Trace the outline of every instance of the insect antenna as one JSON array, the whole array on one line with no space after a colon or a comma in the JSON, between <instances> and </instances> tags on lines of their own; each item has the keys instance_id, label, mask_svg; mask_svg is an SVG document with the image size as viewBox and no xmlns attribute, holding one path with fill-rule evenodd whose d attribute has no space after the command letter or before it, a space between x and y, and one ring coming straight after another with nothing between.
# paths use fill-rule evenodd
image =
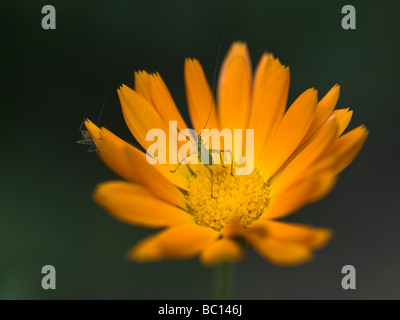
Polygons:
<instances>
[{"instance_id":1,"label":"insect antenna","mask_svg":"<svg viewBox=\"0 0 400 320\"><path fill-rule=\"evenodd\" d=\"M105 107L107 103L107 98L104 98L102 105L97 118L96 121L96 126L99 126L100 120L104 111Z\"/></svg>"},{"instance_id":2,"label":"insect antenna","mask_svg":"<svg viewBox=\"0 0 400 320\"><path fill-rule=\"evenodd\" d=\"M225 37L224 35L218 47L218 49L215 63L214 70L213 78L212 93L212 97L210 105L209 113L205 124L203 128L198 135L198 138L200 138L202 130L204 130L206 127L208 123L210 118L213 105L214 99L213 99L215 91L216 81L217 68L220 54L221 48Z\"/></svg>"}]
</instances>

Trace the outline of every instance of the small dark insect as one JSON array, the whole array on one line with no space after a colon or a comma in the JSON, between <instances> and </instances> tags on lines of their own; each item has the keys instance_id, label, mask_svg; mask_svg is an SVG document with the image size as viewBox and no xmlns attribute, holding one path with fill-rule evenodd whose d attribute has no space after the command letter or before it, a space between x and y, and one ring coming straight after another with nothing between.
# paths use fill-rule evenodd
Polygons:
<instances>
[{"instance_id":1,"label":"small dark insect","mask_svg":"<svg viewBox=\"0 0 400 320\"><path fill-rule=\"evenodd\" d=\"M82 139L77 141L76 142L76 143L86 145L90 145L88 152L93 152L97 151L97 149L94 141L91 137L89 132L84 128L85 124L85 119L81 124L79 128L79 130L81 133Z\"/></svg>"},{"instance_id":2,"label":"small dark insect","mask_svg":"<svg viewBox=\"0 0 400 320\"><path fill-rule=\"evenodd\" d=\"M82 139L77 141L76 142L76 143L86 145L90 145L88 152L96 152L97 150L94 140L91 138L90 134L86 128L85 127L85 118L84 120L79 127L79 130L81 134ZM98 116L96 122L97 127L107 102L107 99L105 98L102 105Z\"/></svg>"}]
</instances>

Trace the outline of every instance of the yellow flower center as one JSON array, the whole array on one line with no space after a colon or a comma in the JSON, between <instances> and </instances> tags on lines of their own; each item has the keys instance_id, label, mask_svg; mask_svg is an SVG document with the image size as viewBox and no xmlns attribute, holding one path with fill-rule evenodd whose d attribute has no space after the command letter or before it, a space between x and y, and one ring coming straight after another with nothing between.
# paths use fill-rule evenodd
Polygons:
<instances>
[{"instance_id":1,"label":"yellow flower center","mask_svg":"<svg viewBox=\"0 0 400 320\"><path fill-rule=\"evenodd\" d=\"M230 173L230 165L224 168L220 165L212 165L208 167L202 166L201 170L191 179L189 189L186 197L188 210L194 217L197 224L209 227L219 231L231 221L236 220L244 227L258 219L267 207L269 202L269 189L267 184L255 169L250 175L239 175L232 177ZM213 173L213 185L211 181L210 168Z\"/></svg>"}]
</instances>

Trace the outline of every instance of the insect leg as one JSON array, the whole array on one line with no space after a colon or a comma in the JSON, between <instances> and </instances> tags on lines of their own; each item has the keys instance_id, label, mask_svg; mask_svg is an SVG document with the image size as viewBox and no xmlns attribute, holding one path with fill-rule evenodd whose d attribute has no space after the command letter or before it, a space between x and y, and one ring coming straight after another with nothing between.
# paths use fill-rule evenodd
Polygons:
<instances>
[{"instance_id":1,"label":"insect leg","mask_svg":"<svg viewBox=\"0 0 400 320\"><path fill-rule=\"evenodd\" d=\"M214 199L216 199L216 197L214 197L213 192L213 186L214 182L213 171L209 166L210 165L205 165L208 170L210 171L211 177L211 197Z\"/></svg>"},{"instance_id":2,"label":"insect leg","mask_svg":"<svg viewBox=\"0 0 400 320\"><path fill-rule=\"evenodd\" d=\"M221 152L223 151L219 152L220 157L222 166L224 168L226 168L225 164L224 166L223 155L222 157L223 152Z\"/></svg>"},{"instance_id":3,"label":"insect leg","mask_svg":"<svg viewBox=\"0 0 400 320\"><path fill-rule=\"evenodd\" d=\"M231 176L235 178L236 180L236 178L233 173L233 158L231 150L225 150L224 149L220 150L221 154L220 152L221 155L223 152L228 152L230 154L231 160Z\"/></svg>"},{"instance_id":4,"label":"insect leg","mask_svg":"<svg viewBox=\"0 0 400 320\"><path fill-rule=\"evenodd\" d=\"M177 130L179 133L180 134L182 134L188 141L189 139L189 141L192 145L196 146L195 142L194 144L191 138L183 133L178 127ZM196 137L191 136L194 138Z\"/></svg>"},{"instance_id":5,"label":"insect leg","mask_svg":"<svg viewBox=\"0 0 400 320\"><path fill-rule=\"evenodd\" d=\"M79 129L80 133L83 129L82 129L85 123L85 120L84 120L79 127Z\"/></svg>"},{"instance_id":6,"label":"insect leg","mask_svg":"<svg viewBox=\"0 0 400 320\"><path fill-rule=\"evenodd\" d=\"M95 144L93 143L88 150L88 152L97 152L97 148Z\"/></svg>"},{"instance_id":7,"label":"insect leg","mask_svg":"<svg viewBox=\"0 0 400 320\"><path fill-rule=\"evenodd\" d=\"M226 168L226 166L224 166L224 162L222 160L223 159L222 154L225 152L229 153L231 158L231 176L235 178L236 178L233 173L233 159L231 150L227 150L221 149L223 150L213 149L209 149L211 150L207 150L211 153L219 153L221 158L221 161L223 167Z\"/></svg>"},{"instance_id":8,"label":"insect leg","mask_svg":"<svg viewBox=\"0 0 400 320\"><path fill-rule=\"evenodd\" d=\"M175 173L185 159L186 159L196 152L198 151L196 150L190 153L190 154L186 156L180 161L178 165L174 170L170 170L171 173Z\"/></svg>"},{"instance_id":9,"label":"insect leg","mask_svg":"<svg viewBox=\"0 0 400 320\"><path fill-rule=\"evenodd\" d=\"M91 145L91 146L95 145L95 141L100 140L100 138L96 139L85 139L76 141L76 143L86 145Z\"/></svg>"}]
</instances>

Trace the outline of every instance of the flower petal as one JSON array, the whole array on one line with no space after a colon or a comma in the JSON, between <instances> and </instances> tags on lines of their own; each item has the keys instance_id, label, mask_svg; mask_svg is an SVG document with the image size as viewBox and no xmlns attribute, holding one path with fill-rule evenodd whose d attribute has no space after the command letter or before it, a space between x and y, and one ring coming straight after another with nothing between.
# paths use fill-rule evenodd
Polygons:
<instances>
[{"instance_id":1,"label":"flower petal","mask_svg":"<svg viewBox=\"0 0 400 320\"><path fill-rule=\"evenodd\" d=\"M220 95L225 84L227 76L227 66L230 61L236 57L240 56L244 58L246 64L246 68L250 71L249 75L251 75L251 70L252 70L250 57L248 49L246 43L238 41L235 41L231 46L222 63L218 80L218 102L220 99Z\"/></svg>"},{"instance_id":2,"label":"flower petal","mask_svg":"<svg viewBox=\"0 0 400 320\"><path fill-rule=\"evenodd\" d=\"M136 71L134 77L135 91L138 93L143 97L150 103L152 103L151 93L150 90L150 74L145 71Z\"/></svg>"},{"instance_id":3,"label":"flower petal","mask_svg":"<svg viewBox=\"0 0 400 320\"><path fill-rule=\"evenodd\" d=\"M306 141L319 129L332 113L335 106L338 100L340 92L340 85L335 85L318 103L313 121L308 131L304 137L303 141Z\"/></svg>"},{"instance_id":4,"label":"flower petal","mask_svg":"<svg viewBox=\"0 0 400 320\"><path fill-rule=\"evenodd\" d=\"M121 181L110 181L98 185L95 190L94 195L95 202L107 210L116 218L126 223L148 227L161 227L185 224L194 224L194 219L190 214L177 207L165 202L154 196L146 187L139 185Z\"/></svg>"},{"instance_id":5,"label":"flower petal","mask_svg":"<svg viewBox=\"0 0 400 320\"><path fill-rule=\"evenodd\" d=\"M234 129L246 129L247 125L249 111L251 76L251 70L248 65L247 60L248 51L241 52L240 50L237 55L232 57L225 61L224 69L221 71L223 74L223 84L219 83L218 101L220 125L222 129L230 129L232 133Z\"/></svg>"},{"instance_id":6,"label":"flower petal","mask_svg":"<svg viewBox=\"0 0 400 320\"><path fill-rule=\"evenodd\" d=\"M126 258L135 260L139 262L159 261L165 258L164 254L158 244L158 237L162 232L148 237L141 241L126 253Z\"/></svg>"},{"instance_id":7,"label":"flower petal","mask_svg":"<svg viewBox=\"0 0 400 320\"><path fill-rule=\"evenodd\" d=\"M223 236L226 237L233 237L240 236L243 230L243 227L239 220L235 219L233 219L225 225L220 231Z\"/></svg>"},{"instance_id":8,"label":"flower petal","mask_svg":"<svg viewBox=\"0 0 400 320\"><path fill-rule=\"evenodd\" d=\"M241 247L237 243L237 242L228 238L223 238L213 243L202 251L200 258L203 264L209 266L217 264L223 262L232 261L236 261L241 259L243 255L243 251Z\"/></svg>"},{"instance_id":9,"label":"flower petal","mask_svg":"<svg viewBox=\"0 0 400 320\"><path fill-rule=\"evenodd\" d=\"M118 93L120 100L125 121L133 135L143 148L147 149L152 143L146 140L146 136L148 131L155 128L163 130L167 135L169 131L168 127L164 122L154 107L145 99L139 94L123 84L118 90Z\"/></svg>"},{"instance_id":10,"label":"flower petal","mask_svg":"<svg viewBox=\"0 0 400 320\"><path fill-rule=\"evenodd\" d=\"M273 219L282 217L290 214L305 205L320 198L330 191L334 185L335 179L335 175L328 171L321 171L313 168L296 180L288 188L280 190L277 192L273 192L273 187L271 184L271 198L267 208L260 218L262 219Z\"/></svg>"},{"instance_id":11,"label":"flower petal","mask_svg":"<svg viewBox=\"0 0 400 320\"><path fill-rule=\"evenodd\" d=\"M164 200L185 210L186 210L186 201L184 195L177 187L187 190L189 186L189 180L179 174L171 173L166 166L157 163L152 165L148 162L144 153L133 147L127 146L125 149L125 156L131 161L131 171L135 171L139 182L144 185L155 194L155 195Z\"/></svg>"},{"instance_id":12,"label":"flower petal","mask_svg":"<svg viewBox=\"0 0 400 320\"><path fill-rule=\"evenodd\" d=\"M179 174L172 174L166 166L159 164L150 165L147 161L144 153L133 146L127 143L115 135L105 128L100 129L89 121L86 124L91 136L99 136L95 141L98 153L103 162L118 175L129 181L146 185L156 194L163 199L181 207L184 207L183 195L173 185L187 190L189 182L187 178ZM141 168L139 171L134 168Z\"/></svg>"},{"instance_id":13,"label":"flower petal","mask_svg":"<svg viewBox=\"0 0 400 320\"><path fill-rule=\"evenodd\" d=\"M313 250L318 249L325 245L331 236L331 231L327 229L314 227L298 224L289 224L276 221L266 221L258 220L249 226L243 234L245 238L261 255L275 264L288 266L303 263L309 260L313 257Z\"/></svg>"},{"instance_id":14,"label":"flower petal","mask_svg":"<svg viewBox=\"0 0 400 320\"><path fill-rule=\"evenodd\" d=\"M126 155L131 162L131 170L136 167L135 173L139 178L140 183L145 185L161 198L170 202L172 198L178 201L173 203L176 205L182 207L182 202L184 198L182 193L173 187L175 186L187 191L189 187L189 180L185 177L177 173L173 173L164 165L158 163L154 164L149 164L144 153L133 147L127 147L125 151ZM169 191L164 190L169 188Z\"/></svg>"},{"instance_id":15,"label":"flower petal","mask_svg":"<svg viewBox=\"0 0 400 320\"><path fill-rule=\"evenodd\" d=\"M182 225L180 226L172 227L142 241L127 253L129 257L135 260L142 261L153 261L165 258L189 258L198 255L203 250L210 245L219 237L219 233L210 228L197 225Z\"/></svg>"},{"instance_id":16,"label":"flower petal","mask_svg":"<svg viewBox=\"0 0 400 320\"><path fill-rule=\"evenodd\" d=\"M94 143L98 142L96 141L101 138L100 130L91 120L87 119L85 119L85 126L94 142Z\"/></svg>"},{"instance_id":17,"label":"flower petal","mask_svg":"<svg viewBox=\"0 0 400 320\"><path fill-rule=\"evenodd\" d=\"M331 116L331 117L335 117L339 127L337 136L339 137L345 130L350 122L353 112L351 109L350 111L348 107L347 109L340 109L334 110Z\"/></svg>"},{"instance_id":18,"label":"flower petal","mask_svg":"<svg viewBox=\"0 0 400 320\"><path fill-rule=\"evenodd\" d=\"M337 174L349 165L354 159L357 155L361 149L369 133L365 126L361 125L342 136L337 140L321 162L320 166L330 170Z\"/></svg>"},{"instance_id":19,"label":"flower petal","mask_svg":"<svg viewBox=\"0 0 400 320\"><path fill-rule=\"evenodd\" d=\"M306 225L293 223L287 223L271 220L257 220L249 227L252 232L256 232L259 236L270 237L281 240L300 243L309 246L314 249L320 249L329 241L332 236L331 230L324 228L318 228Z\"/></svg>"},{"instance_id":20,"label":"flower petal","mask_svg":"<svg viewBox=\"0 0 400 320\"><path fill-rule=\"evenodd\" d=\"M150 76L150 91L153 104L160 115L167 125L169 121L177 121L177 125L180 130L187 128L187 126L176 106L174 101L167 87L159 74L156 73Z\"/></svg>"},{"instance_id":21,"label":"flower petal","mask_svg":"<svg viewBox=\"0 0 400 320\"><path fill-rule=\"evenodd\" d=\"M264 151L261 172L265 180L267 180L278 170L293 152L302 140L308 129L314 117L314 113L317 105L317 92L313 89L309 89L302 94L291 106L284 116L276 133L267 145Z\"/></svg>"},{"instance_id":22,"label":"flower petal","mask_svg":"<svg viewBox=\"0 0 400 320\"><path fill-rule=\"evenodd\" d=\"M252 96L252 102L249 120L248 128L254 129L256 133L254 139L254 148L256 165L260 162L264 146L269 140L276 130L280 123L285 112L288 94L290 75L289 69L281 64L279 60L274 58L271 54L264 54L261 59L256 70Z\"/></svg>"},{"instance_id":23,"label":"flower petal","mask_svg":"<svg viewBox=\"0 0 400 320\"><path fill-rule=\"evenodd\" d=\"M300 264L310 260L313 256L312 250L308 246L294 242L287 242L272 238L265 238L254 236L247 232L246 239L254 248L258 253L266 259L275 264L282 266L291 266Z\"/></svg>"},{"instance_id":24,"label":"flower petal","mask_svg":"<svg viewBox=\"0 0 400 320\"><path fill-rule=\"evenodd\" d=\"M323 124L323 126L316 132L311 140L290 162L273 180L271 183L271 196L283 189L296 182L300 176L304 174L312 164L324 154L333 144L337 137L338 127L335 118L331 118Z\"/></svg>"},{"instance_id":25,"label":"flower petal","mask_svg":"<svg viewBox=\"0 0 400 320\"><path fill-rule=\"evenodd\" d=\"M118 175L123 178L129 181L135 182L139 182L139 178L134 170L132 170L132 164L127 158L125 154L125 146L128 144L114 135L115 139L103 139L102 136L105 130L99 128L89 120L86 120L85 125L90 134L94 141L98 150L98 153L103 162Z\"/></svg>"},{"instance_id":26,"label":"flower petal","mask_svg":"<svg viewBox=\"0 0 400 320\"><path fill-rule=\"evenodd\" d=\"M334 187L337 180L337 177L335 173L331 171L327 170L325 171L321 171L318 173L319 179L317 180L317 184L312 192L311 191L308 198L308 202L311 203L316 201L322 198L328 194Z\"/></svg>"},{"instance_id":27,"label":"flower petal","mask_svg":"<svg viewBox=\"0 0 400 320\"><path fill-rule=\"evenodd\" d=\"M136 139L146 151L153 143L153 141L147 141L146 138L148 131L155 129L159 129L163 131L166 137L166 141L168 142L169 136L169 127L160 116L156 110L148 101L135 91L124 85L118 90L118 92L124 117L127 124L130 130ZM189 178L191 174L187 166L184 165L179 167L178 172L177 173ZM167 163L169 160L169 148L166 148L166 152L159 151L158 157L161 159L165 159ZM166 165L170 170L174 170L177 166L176 164L166 164Z\"/></svg>"},{"instance_id":28,"label":"flower petal","mask_svg":"<svg viewBox=\"0 0 400 320\"><path fill-rule=\"evenodd\" d=\"M215 102L211 90L204 74L204 72L198 60L194 59L186 59L185 62L184 72L186 93L189 111L192 123L197 133L200 133L202 128L212 129L214 128L219 129L219 127L215 105ZM210 115L208 123L207 120ZM211 107L211 113L209 112Z\"/></svg>"}]
</instances>

